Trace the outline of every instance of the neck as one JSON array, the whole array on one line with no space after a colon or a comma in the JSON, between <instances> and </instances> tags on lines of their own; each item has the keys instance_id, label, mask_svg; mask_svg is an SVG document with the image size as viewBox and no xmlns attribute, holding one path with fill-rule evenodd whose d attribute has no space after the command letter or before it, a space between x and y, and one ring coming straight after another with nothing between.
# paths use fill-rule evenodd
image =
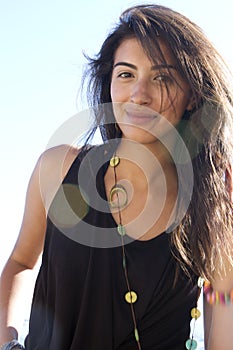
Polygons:
<instances>
[{"instance_id":1,"label":"neck","mask_svg":"<svg viewBox=\"0 0 233 350\"><path fill-rule=\"evenodd\" d=\"M122 159L124 159L136 164L143 169L147 169L153 172L155 168L159 166L163 168L167 166L171 166L174 163L170 153L163 143L158 140L156 142L148 144L142 144L126 139L122 138L122 139L118 147L116 152L118 156Z\"/></svg>"},{"instance_id":2,"label":"neck","mask_svg":"<svg viewBox=\"0 0 233 350\"><path fill-rule=\"evenodd\" d=\"M177 197L177 176L176 169L173 162L169 158L166 153L164 154L157 148L158 153L155 152L155 148L152 150L144 145L123 139L119 145L115 153L120 160L116 167L110 166L106 174L105 179L106 192L111 194L109 200L124 207L116 207L112 211L115 215L116 222L119 222L119 208L120 208L121 223L127 227L127 231L130 236L135 237L139 234L145 239L153 237L158 233L163 232L174 220L173 212ZM119 190L114 190L117 183ZM124 204L127 196L127 205ZM135 227L135 219L138 224ZM142 217L147 219L141 221Z\"/></svg>"}]
</instances>

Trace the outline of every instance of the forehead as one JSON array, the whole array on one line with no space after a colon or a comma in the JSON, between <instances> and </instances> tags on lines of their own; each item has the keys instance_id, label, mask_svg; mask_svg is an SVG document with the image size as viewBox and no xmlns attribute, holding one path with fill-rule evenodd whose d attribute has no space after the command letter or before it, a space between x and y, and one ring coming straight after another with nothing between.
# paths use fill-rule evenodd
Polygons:
<instances>
[{"instance_id":1,"label":"forehead","mask_svg":"<svg viewBox=\"0 0 233 350\"><path fill-rule=\"evenodd\" d=\"M167 44L165 44L163 40L159 39L154 43L153 48L151 45L148 54L141 44L136 38L128 38L123 40L116 50L114 57L114 64L117 61L131 60L132 61L146 62L152 64L157 64L164 63L172 65L176 65L176 60Z\"/></svg>"}]
</instances>

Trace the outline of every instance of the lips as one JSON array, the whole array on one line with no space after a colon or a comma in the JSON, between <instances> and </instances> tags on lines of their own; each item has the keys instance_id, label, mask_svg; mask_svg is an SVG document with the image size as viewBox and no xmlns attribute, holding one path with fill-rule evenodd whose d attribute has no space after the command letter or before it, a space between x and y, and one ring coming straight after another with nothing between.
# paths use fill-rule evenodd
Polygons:
<instances>
[{"instance_id":1,"label":"lips","mask_svg":"<svg viewBox=\"0 0 233 350\"><path fill-rule=\"evenodd\" d=\"M127 118L126 121L127 122L131 124L142 125L152 121L153 119L154 121L154 117L150 116L140 115L134 115L126 113Z\"/></svg>"},{"instance_id":2,"label":"lips","mask_svg":"<svg viewBox=\"0 0 233 350\"><path fill-rule=\"evenodd\" d=\"M138 105L126 105L124 109L126 117L126 122L134 124L141 125L149 123L153 121L158 117L158 113L148 108L143 107Z\"/></svg>"}]
</instances>

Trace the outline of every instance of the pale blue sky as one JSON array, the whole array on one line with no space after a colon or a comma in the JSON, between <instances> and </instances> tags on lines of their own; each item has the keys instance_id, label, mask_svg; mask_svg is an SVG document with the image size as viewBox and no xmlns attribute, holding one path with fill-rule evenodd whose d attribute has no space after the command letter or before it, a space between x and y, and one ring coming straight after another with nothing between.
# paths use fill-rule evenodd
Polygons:
<instances>
[{"instance_id":1,"label":"pale blue sky","mask_svg":"<svg viewBox=\"0 0 233 350\"><path fill-rule=\"evenodd\" d=\"M18 233L22 216L26 189L30 174L39 155L46 147L48 141L56 129L66 120L84 107L76 101L84 62L83 50L92 55L97 52L108 31L117 19L123 9L143 1L111 0L96 1L62 0L0 0L0 43L1 47L0 64L0 95L1 99L0 108L1 134L0 140L1 146L1 224L0 247L0 268L10 251ZM232 32L233 28L232 13L233 6L231 0L214 1L210 0L161 0L157 3L168 6L183 13L200 25L229 63L233 68Z\"/></svg>"}]
</instances>

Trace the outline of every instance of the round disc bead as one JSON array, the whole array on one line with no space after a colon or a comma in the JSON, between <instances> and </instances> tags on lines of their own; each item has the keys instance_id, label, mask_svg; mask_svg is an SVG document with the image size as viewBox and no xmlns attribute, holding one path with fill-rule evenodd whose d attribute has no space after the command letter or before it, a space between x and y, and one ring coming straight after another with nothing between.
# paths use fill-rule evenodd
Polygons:
<instances>
[{"instance_id":1,"label":"round disc bead","mask_svg":"<svg viewBox=\"0 0 233 350\"><path fill-rule=\"evenodd\" d=\"M121 159L117 156L115 156L111 158L110 161L110 165L111 167L115 167L119 164L120 160Z\"/></svg>"},{"instance_id":2,"label":"round disc bead","mask_svg":"<svg viewBox=\"0 0 233 350\"><path fill-rule=\"evenodd\" d=\"M201 312L196 308L193 308L191 311L191 317L195 319L197 319L201 316Z\"/></svg>"},{"instance_id":3,"label":"round disc bead","mask_svg":"<svg viewBox=\"0 0 233 350\"><path fill-rule=\"evenodd\" d=\"M129 291L131 292L127 292L125 295L125 299L127 303L135 303L137 300L137 294L133 291Z\"/></svg>"},{"instance_id":4,"label":"round disc bead","mask_svg":"<svg viewBox=\"0 0 233 350\"><path fill-rule=\"evenodd\" d=\"M189 339L187 340L185 346L186 344L186 349L189 350L193 350L197 349L197 342L193 339Z\"/></svg>"},{"instance_id":5,"label":"round disc bead","mask_svg":"<svg viewBox=\"0 0 233 350\"><path fill-rule=\"evenodd\" d=\"M119 224L117 228L118 232L121 236L124 236L126 233L125 227L123 225Z\"/></svg>"}]
</instances>

